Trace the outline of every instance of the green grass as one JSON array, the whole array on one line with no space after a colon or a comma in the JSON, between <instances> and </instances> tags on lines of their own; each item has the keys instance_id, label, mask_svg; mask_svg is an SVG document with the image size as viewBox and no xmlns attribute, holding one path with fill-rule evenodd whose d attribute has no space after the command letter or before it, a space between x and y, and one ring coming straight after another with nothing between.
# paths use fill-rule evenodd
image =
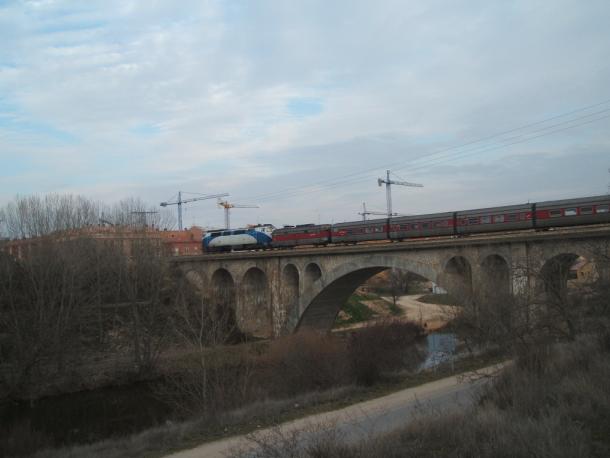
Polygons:
<instances>
[{"instance_id":1,"label":"green grass","mask_svg":"<svg viewBox=\"0 0 610 458\"><path fill-rule=\"evenodd\" d=\"M376 315L378 315L366 305L362 301L379 299L375 296L366 294L361 295L357 294L353 294L348 300L341 310L347 314L349 318L341 321L338 317L336 324L342 326L368 321Z\"/></svg>"},{"instance_id":2,"label":"green grass","mask_svg":"<svg viewBox=\"0 0 610 458\"><path fill-rule=\"evenodd\" d=\"M404 310L394 304L394 303L391 299L389 300L384 300L391 314L395 316L399 316L403 314Z\"/></svg>"},{"instance_id":3,"label":"green grass","mask_svg":"<svg viewBox=\"0 0 610 458\"><path fill-rule=\"evenodd\" d=\"M377 301L388 309L391 316L401 316L404 312L400 307L394 304L392 300L382 299L378 294L369 292L360 294L356 293L351 296L341 310L348 315L348 319L340 319L338 316L335 324L339 327L346 326L353 324L365 322L380 315L379 314L366 305L363 301Z\"/></svg>"}]
</instances>

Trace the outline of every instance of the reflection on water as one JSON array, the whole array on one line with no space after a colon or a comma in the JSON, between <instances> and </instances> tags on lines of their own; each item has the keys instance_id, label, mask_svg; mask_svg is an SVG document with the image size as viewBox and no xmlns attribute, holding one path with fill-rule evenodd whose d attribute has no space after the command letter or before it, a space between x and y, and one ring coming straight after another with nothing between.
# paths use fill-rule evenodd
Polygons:
<instances>
[{"instance_id":1,"label":"reflection on water","mask_svg":"<svg viewBox=\"0 0 610 458\"><path fill-rule=\"evenodd\" d=\"M90 442L114 436L130 434L160 424L170 417L172 412L169 406L158 400L153 394L148 383L140 382L126 386L100 389L85 392L49 397L31 403L19 402L0 404L0 456L4 456L2 447L11 436L35 436L46 444L55 446L76 443Z\"/></svg>"},{"instance_id":2,"label":"reflection on water","mask_svg":"<svg viewBox=\"0 0 610 458\"><path fill-rule=\"evenodd\" d=\"M454 333L432 333L427 335L426 340L426 358L418 370L423 370L432 368L444 362L452 361L455 357L455 352L457 345L457 339Z\"/></svg>"}]
</instances>

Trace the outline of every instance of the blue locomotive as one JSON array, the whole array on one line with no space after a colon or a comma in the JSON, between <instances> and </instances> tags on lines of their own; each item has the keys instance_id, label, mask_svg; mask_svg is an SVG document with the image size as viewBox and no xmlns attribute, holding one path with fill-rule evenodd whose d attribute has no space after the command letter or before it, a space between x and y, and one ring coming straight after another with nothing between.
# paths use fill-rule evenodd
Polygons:
<instances>
[{"instance_id":1,"label":"blue locomotive","mask_svg":"<svg viewBox=\"0 0 610 458\"><path fill-rule=\"evenodd\" d=\"M262 225L250 226L244 229L238 229L215 231L207 233L203 239L203 247L206 252L218 252L249 249L263 249L271 246L272 238L272 233L275 229L274 225L267 224Z\"/></svg>"}]
</instances>

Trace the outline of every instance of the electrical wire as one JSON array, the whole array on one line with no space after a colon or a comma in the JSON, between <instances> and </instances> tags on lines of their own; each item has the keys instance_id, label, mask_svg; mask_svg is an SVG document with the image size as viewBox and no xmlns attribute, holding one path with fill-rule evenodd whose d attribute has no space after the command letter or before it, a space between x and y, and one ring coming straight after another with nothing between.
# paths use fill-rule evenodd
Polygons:
<instances>
[{"instance_id":1,"label":"electrical wire","mask_svg":"<svg viewBox=\"0 0 610 458\"><path fill-rule=\"evenodd\" d=\"M476 154L501 148L524 142L601 120L606 118L610 115L600 116L594 119L573 125L564 125L609 112L610 108L601 110L538 129L531 131L527 131L518 135L498 140L502 144L496 145L480 145L465 151L458 151L447 155L446 153L461 149L466 146L473 145L495 138L501 137L514 132L542 124L609 103L610 99L601 102L515 128L456 146L444 149L428 155L419 157L407 162L402 161L375 167L345 175L339 179L327 180L309 185L302 185L255 196L250 196L250 200L265 201L270 201L293 196L303 192L316 192L370 179L370 177L358 177L385 168L393 167L398 170L411 167L411 170L421 170L423 166L435 165L447 161L451 161ZM566 126L558 129L553 129L560 126ZM554 130L544 133L550 129ZM531 136L537 133L541 134Z\"/></svg>"}]
</instances>

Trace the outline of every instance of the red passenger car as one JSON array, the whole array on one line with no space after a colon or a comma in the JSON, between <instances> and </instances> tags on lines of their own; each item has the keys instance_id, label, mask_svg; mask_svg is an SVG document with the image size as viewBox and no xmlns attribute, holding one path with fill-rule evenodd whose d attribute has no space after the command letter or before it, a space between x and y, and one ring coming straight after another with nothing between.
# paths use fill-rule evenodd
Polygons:
<instances>
[{"instance_id":1,"label":"red passenger car","mask_svg":"<svg viewBox=\"0 0 610 458\"><path fill-rule=\"evenodd\" d=\"M322 245L330 242L330 235L331 225L327 224L323 225L305 224L306 225L288 226L280 229L276 229L273 233L272 238L272 245L275 247L290 247L302 245Z\"/></svg>"}]
</instances>

